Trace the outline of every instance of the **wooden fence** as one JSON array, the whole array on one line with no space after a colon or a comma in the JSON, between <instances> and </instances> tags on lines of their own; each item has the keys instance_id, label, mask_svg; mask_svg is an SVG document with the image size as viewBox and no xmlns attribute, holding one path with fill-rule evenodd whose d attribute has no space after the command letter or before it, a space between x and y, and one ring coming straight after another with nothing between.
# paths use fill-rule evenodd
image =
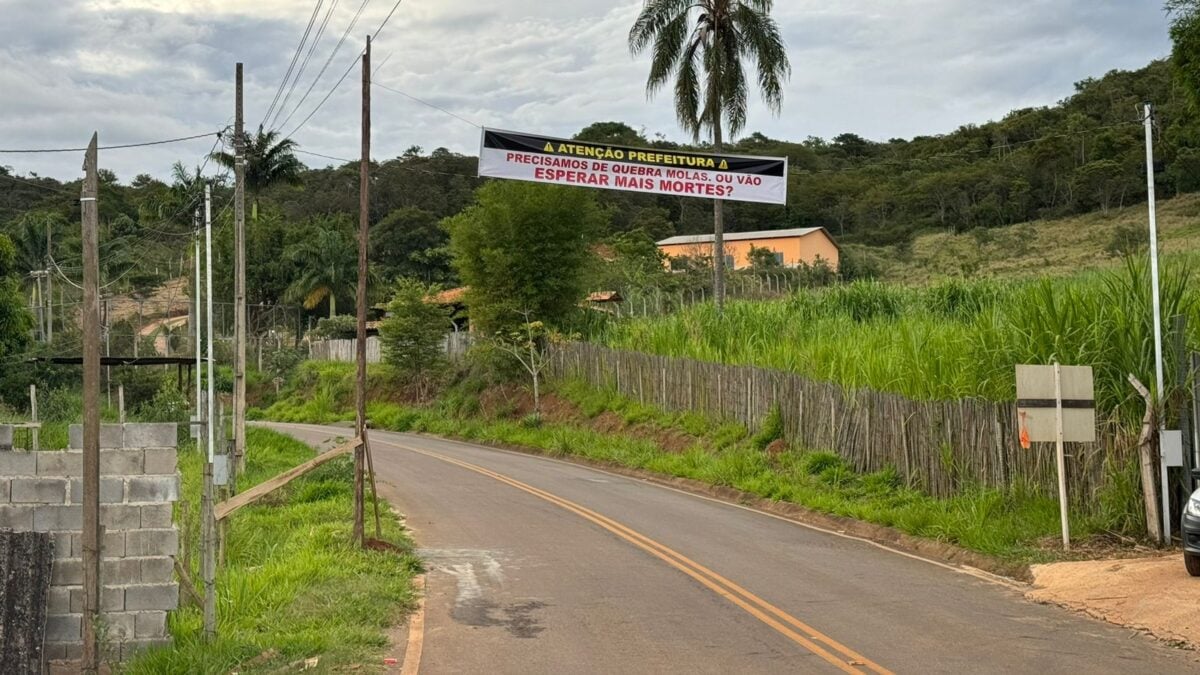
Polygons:
<instances>
[{"instance_id":1,"label":"wooden fence","mask_svg":"<svg viewBox=\"0 0 1200 675\"><path fill-rule=\"evenodd\" d=\"M1055 462L1053 444L1037 444L1030 451L1020 448L1016 404L970 399L951 401L913 401L901 396L866 390L848 390L834 384L807 379L794 373L613 350L584 342L552 346L551 376L560 379L580 378L597 387L614 389L624 396L671 411L693 411L746 424L751 430L759 428L775 403L779 403L786 439L804 448L837 452L858 471L871 472L893 466L910 485L938 497L952 496L972 486L1005 487L1024 484L1048 496L1056 496ZM1107 462L1127 462L1135 456L1135 440L1113 423L1103 424L1096 444L1067 444L1068 487L1074 504L1091 505L1109 475Z\"/></svg>"},{"instance_id":2,"label":"wooden fence","mask_svg":"<svg viewBox=\"0 0 1200 675\"><path fill-rule=\"evenodd\" d=\"M309 358L313 360L352 362L356 361L356 339L345 339L341 340L321 340L309 342ZM450 360L460 360L467 352L470 345L470 334L463 332L448 333L443 342L443 349ZM379 337L372 336L367 338L367 363L380 363L382 355Z\"/></svg>"}]
</instances>

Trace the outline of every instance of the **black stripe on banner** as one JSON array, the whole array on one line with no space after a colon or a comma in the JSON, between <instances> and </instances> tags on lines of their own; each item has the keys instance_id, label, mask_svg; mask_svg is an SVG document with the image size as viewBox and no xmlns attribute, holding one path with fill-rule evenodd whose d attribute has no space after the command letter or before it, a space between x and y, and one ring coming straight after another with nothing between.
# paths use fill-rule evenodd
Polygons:
<instances>
[{"instance_id":1,"label":"black stripe on banner","mask_svg":"<svg viewBox=\"0 0 1200 675\"><path fill-rule=\"evenodd\" d=\"M784 177L786 164L783 160L773 158L708 154L650 148L637 148L593 143L486 129L484 133L483 147L487 149L531 153L584 160L616 162L660 167L666 169L724 171L774 177ZM594 156L587 152L547 152L547 143L558 149L564 145L587 149L593 149L606 153L620 153L623 157L619 159L609 156ZM689 165L686 158L696 158L704 162ZM668 163L665 158L677 158L677 161ZM719 168L722 162L727 163L727 168ZM714 166L705 166L710 159Z\"/></svg>"},{"instance_id":2,"label":"black stripe on banner","mask_svg":"<svg viewBox=\"0 0 1200 675\"><path fill-rule=\"evenodd\" d=\"M1056 408L1056 403L1055 399L1017 399L1017 408L1048 408L1052 409ZM1094 409L1095 405L1094 400L1072 400L1064 399L1061 406L1065 409Z\"/></svg>"}]
</instances>

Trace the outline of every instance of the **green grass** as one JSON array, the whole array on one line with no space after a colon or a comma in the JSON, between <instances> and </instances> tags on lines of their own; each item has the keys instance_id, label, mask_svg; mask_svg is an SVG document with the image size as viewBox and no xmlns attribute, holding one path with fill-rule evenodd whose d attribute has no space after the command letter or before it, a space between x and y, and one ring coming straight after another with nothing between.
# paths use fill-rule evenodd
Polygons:
<instances>
[{"instance_id":1,"label":"green grass","mask_svg":"<svg viewBox=\"0 0 1200 675\"><path fill-rule=\"evenodd\" d=\"M614 322L590 338L616 348L723 363L748 364L792 372L851 388L869 388L923 400L948 400L973 397L1002 401L1015 399L1014 364L1052 362L1094 366L1099 409L1132 424L1140 421L1143 404L1125 377L1132 372L1145 382L1153 382L1153 334L1148 263L1134 258L1118 269L1083 273L1069 278L1032 281L950 280L920 289L869 281L798 293L782 301L731 302L722 316L710 305L699 305L670 316ZM1162 278L1163 320L1179 314L1189 318L1191 345L1200 342L1200 289L1193 284L1191 270L1200 263L1198 256L1167 257ZM1168 379L1173 382L1174 368L1168 368Z\"/></svg>"},{"instance_id":2,"label":"green grass","mask_svg":"<svg viewBox=\"0 0 1200 675\"><path fill-rule=\"evenodd\" d=\"M368 413L374 427L395 431L428 433L471 441L519 446L557 457L572 456L735 488L764 498L794 503L828 514L848 517L895 528L913 535L950 543L1015 564L1058 559L1062 554L1038 546L1038 541L1058 532L1058 502L1019 485L1007 491L968 488L959 496L939 500L904 486L900 475L891 469L869 474L857 474L838 455L792 447L772 457L755 447L777 433L770 423L761 430L751 430L739 424L723 423L692 413L670 413L626 399L612 391L596 390L578 381L556 386L556 393L579 407L581 419L532 423L525 419L456 414L449 401L461 408L463 392L459 389L432 406L416 408L387 403L371 404ZM654 441L626 429L604 434L589 426L589 419L609 412L627 424L646 429L685 431L696 439L684 453L666 452ZM1114 528L1114 519L1125 518L1121 495L1110 495L1111 509L1097 514L1073 514L1073 531L1078 538Z\"/></svg>"},{"instance_id":3,"label":"green grass","mask_svg":"<svg viewBox=\"0 0 1200 675\"><path fill-rule=\"evenodd\" d=\"M1074 275L1078 270L1118 266L1121 262L1108 249L1120 229L1147 233L1147 208L1145 202L1121 209L1112 209L1107 215L1099 211L1075 216L958 233L934 232L917 236L907 251L892 247L863 247L883 263L884 278L890 281L924 284L934 280L959 276L980 276L1014 278ZM1187 194L1159 200L1157 210L1160 244L1165 253L1194 252L1200 250L1200 196Z\"/></svg>"},{"instance_id":4,"label":"green grass","mask_svg":"<svg viewBox=\"0 0 1200 675\"><path fill-rule=\"evenodd\" d=\"M144 654L125 666L129 673L184 673L275 672L298 660L319 656L321 671L362 664L364 672L379 671L387 645L386 630L399 623L413 599L411 581L420 564L414 556L360 550L351 545L352 467L349 458L339 458L306 475L260 505L247 507L230 518L226 546L227 564L218 572L218 638L210 644L204 641L200 608L185 605L168 618L175 645ZM289 437L262 429L248 429L247 472L238 478L242 491L314 456L311 448ZM181 532L181 555L198 585L199 496L201 489L202 456L192 450L179 454L184 496L175 509ZM411 543L391 512L382 504L384 539L410 551ZM272 657L255 660L266 652Z\"/></svg>"}]
</instances>

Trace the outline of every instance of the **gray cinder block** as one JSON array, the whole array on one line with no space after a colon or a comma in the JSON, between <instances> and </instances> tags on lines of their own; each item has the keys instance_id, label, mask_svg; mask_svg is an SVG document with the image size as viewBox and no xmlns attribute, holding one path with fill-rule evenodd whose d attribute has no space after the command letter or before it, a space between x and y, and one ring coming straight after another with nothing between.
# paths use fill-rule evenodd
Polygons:
<instances>
[{"instance_id":1,"label":"gray cinder block","mask_svg":"<svg viewBox=\"0 0 1200 675\"><path fill-rule=\"evenodd\" d=\"M0 476L10 477L15 476L36 476L36 453L20 451L13 451L10 446L7 450L0 446Z\"/></svg>"},{"instance_id":2,"label":"gray cinder block","mask_svg":"<svg viewBox=\"0 0 1200 675\"><path fill-rule=\"evenodd\" d=\"M68 492L67 493L68 481L64 478L15 478L11 481L10 496L12 503L53 504L66 504Z\"/></svg>"},{"instance_id":3,"label":"gray cinder block","mask_svg":"<svg viewBox=\"0 0 1200 675\"><path fill-rule=\"evenodd\" d=\"M140 529L127 532L126 539L126 556L135 557L174 556L178 550L178 532L173 529L154 530Z\"/></svg>"},{"instance_id":4,"label":"gray cinder block","mask_svg":"<svg viewBox=\"0 0 1200 675\"><path fill-rule=\"evenodd\" d=\"M36 472L38 476L55 477L77 477L82 476L82 451L42 451L35 453L30 453L36 456Z\"/></svg>"},{"instance_id":5,"label":"gray cinder block","mask_svg":"<svg viewBox=\"0 0 1200 675\"><path fill-rule=\"evenodd\" d=\"M125 425L124 434L124 448L174 448L177 444L177 428L175 423L130 423Z\"/></svg>"},{"instance_id":6,"label":"gray cinder block","mask_svg":"<svg viewBox=\"0 0 1200 675\"><path fill-rule=\"evenodd\" d=\"M160 610L171 610L176 608L178 603L178 584L135 585L127 587L125 593L125 606L127 611Z\"/></svg>"},{"instance_id":7,"label":"gray cinder block","mask_svg":"<svg viewBox=\"0 0 1200 675\"><path fill-rule=\"evenodd\" d=\"M173 448L146 448L144 452L144 474L149 475L174 475L177 470L178 451Z\"/></svg>"},{"instance_id":8,"label":"gray cinder block","mask_svg":"<svg viewBox=\"0 0 1200 675\"><path fill-rule=\"evenodd\" d=\"M33 530L38 531L78 531L82 529L82 507L78 505L61 505L34 506L34 517Z\"/></svg>"}]
</instances>

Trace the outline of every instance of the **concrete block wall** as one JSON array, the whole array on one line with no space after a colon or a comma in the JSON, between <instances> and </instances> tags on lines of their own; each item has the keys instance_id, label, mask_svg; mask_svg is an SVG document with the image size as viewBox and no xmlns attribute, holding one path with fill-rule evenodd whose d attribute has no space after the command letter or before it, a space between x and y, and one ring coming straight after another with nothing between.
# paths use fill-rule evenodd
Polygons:
<instances>
[{"instance_id":1,"label":"concrete block wall","mask_svg":"<svg viewBox=\"0 0 1200 675\"><path fill-rule=\"evenodd\" d=\"M174 560L179 548L179 534L172 518L173 505L180 495L175 424L101 425L100 489L102 538L101 591L102 632L108 654L124 660L138 650L171 641L166 628L167 613L178 605L178 585L174 578ZM62 451L23 452L0 447L0 527L21 531L45 531L53 534L55 554L47 611L45 654L48 660L79 658L82 638L82 430L78 424L70 427L70 449ZM0 442L7 436L0 425Z\"/></svg>"}]
</instances>

